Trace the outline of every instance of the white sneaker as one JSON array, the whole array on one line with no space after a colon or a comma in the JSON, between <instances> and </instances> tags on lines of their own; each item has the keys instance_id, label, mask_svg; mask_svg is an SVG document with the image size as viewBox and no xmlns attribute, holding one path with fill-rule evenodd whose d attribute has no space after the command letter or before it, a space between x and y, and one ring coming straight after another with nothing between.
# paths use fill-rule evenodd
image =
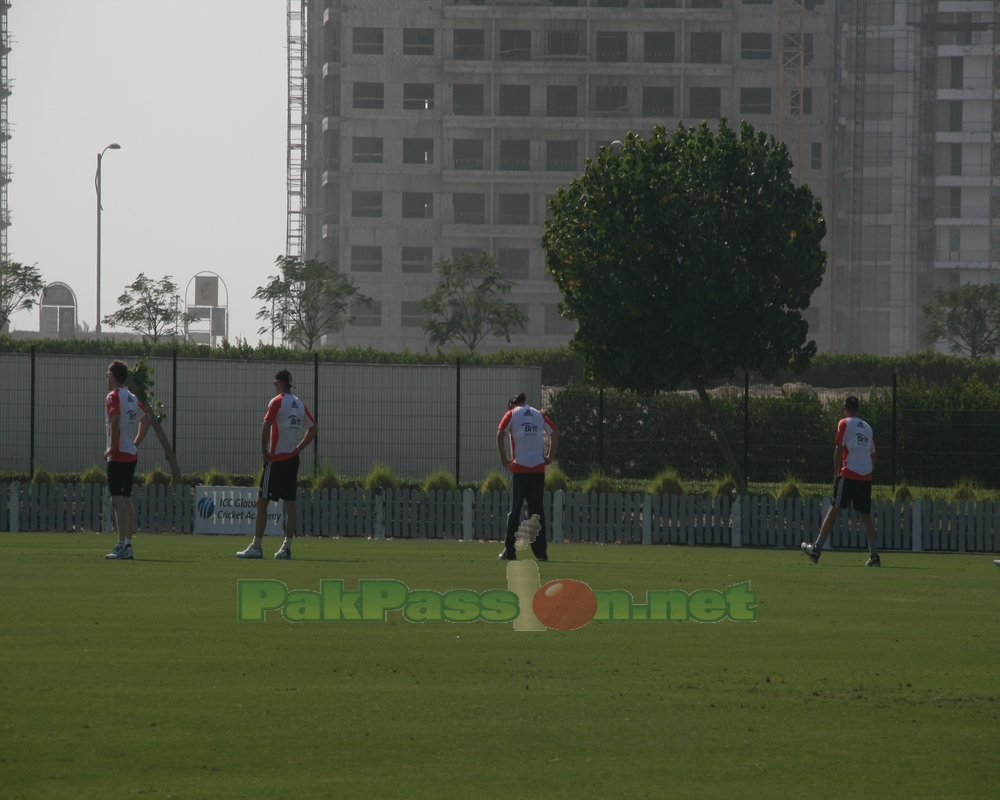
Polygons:
<instances>
[{"instance_id":1,"label":"white sneaker","mask_svg":"<svg viewBox=\"0 0 1000 800\"><path fill-rule=\"evenodd\" d=\"M994 562L995 566L1000 567L1000 560L994 560Z\"/></svg>"},{"instance_id":2,"label":"white sneaker","mask_svg":"<svg viewBox=\"0 0 1000 800\"><path fill-rule=\"evenodd\" d=\"M115 560L119 560L129 558L133 558L129 548L126 556L127 548L124 542L120 541L116 543L112 552L106 555L106 559Z\"/></svg>"},{"instance_id":3,"label":"white sneaker","mask_svg":"<svg viewBox=\"0 0 1000 800\"><path fill-rule=\"evenodd\" d=\"M237 553L237 557L243 559L262 559L263 557L261 547L254 547L252 543L246 549Z\"/></svg>"},{"instance_id":4,"label":"white sneaker","mask_svg":"<svg viewBox=\"0 0 1000 800\"><path fill-rule=\"evenodd\" d=\"M804 553L814 564L818 563L821 553L822 552L816 550L813 544L805 542L801 544L801 548Z\"/></svg>"},{"instance_id":5,"label":"white sneaker","mask_svg":"<svg viewBox=\"0 0 1000 800\"><path fill-rule=\"evenodd\" d=\"M283 545L273 556L274 560L291 560L292 556L290 548Z\"/></svg>"}]
</instances>

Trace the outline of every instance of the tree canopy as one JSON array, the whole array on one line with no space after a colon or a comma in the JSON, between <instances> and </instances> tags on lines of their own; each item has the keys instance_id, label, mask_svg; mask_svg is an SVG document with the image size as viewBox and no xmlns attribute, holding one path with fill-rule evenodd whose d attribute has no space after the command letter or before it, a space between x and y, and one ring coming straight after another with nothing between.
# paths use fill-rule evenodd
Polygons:
<instances>
[{"instance_id":1,"label":"tree canopy","mask_svg":"<svg viewBox=\"0 0 1000 800\"><path fill-rule=\"evenodd\" d=\"M975 285L968 283L960 286L936 289L930 302L922 306L921 310L927 319L927 326L920 335L922 344L930 348L939 342L946 343L950 353L975 359L987 357L995 357L1000 349L1000 286L993 284Z\"/></svg>"},{"instance_id":2,"label":"tree canopy","mask_svg":"<svg viewBox=\"0 0 1000 800\"><path fill-rule=\"evenodd\" d=\"M106 316L101 322L112 327L129 329L156 343L164 338L180 336L183 327L196 319L194 315L182 311L176 285L168 275L156 282L141 272L117 299L119 308L114 314Z\"/></svg>"},{"instance_id":3,"label":"tree canopy","mask_svg":"<svg viewBox=\"0 0 1000 800\"><path fill-rule=\"evenodd\" d=\"M31 309L44 288L45 284L36 265L25 265L18 262L2 261L0 265L0 331L8 323L11 316L18 311Z\"/></svg>"},{"instance_id":4,"label":"tree canopy","mask_svg":"<svg viewBox=\"0 0 1000 800\"><path fill-rule=\"evenodd\" d=\"M336 264L315 259L304 260L293 256L279 256L275 263L279 270L279 275L269 277L267 286L258 287L252 298L269 302L257 312L257 319L267 320L270 324L259 329L258 334L264 335L273 329L281 333L285 342L312 351L324 335L341 331L348 324L353 324L354 318L348 313L352 304L370 306L373 300L355 287L353 279L338 272Z\"/></svg>"},{"instance_id":5,"label":"tree canopy","mask_svg":"<svg viewBox=\"0 0 1000 800\"><path fill-rule=\"evenodd\" d=\"M821 206L807 187L792 184L788 148L743 122L738 134L721 119L717 135L704 122L698 129L679 126L672 134L657 126L647 140L630 133L618 152L606 147L578 178L551 199L552 219L544 224L543 241L548 269L563 294L562 313L580 325L570 346L584 357L589 376L598 384L644 392L673 389L687 381L697 389L735 480L746 487L704 390L707 383L747 369L768 377L783 369L803 370L817 350L801 314L823 277L826 256L819 245L826 232Z\"/></svg>"},{"instance_id":6,"label":"tree canopy","mask_svg":"<svg viewBox=\"0 0 1000 800\"><path fill-rule=\"evenodd\" d=\"M426 315L423 326L433 345L444 346L456 340L461 342L472 352L489 335L510 341L510 334L524 328L529 318L516 305L504 299L513 288L514 282L504 277L494 258L484 252L476 262L467 254L453 261L443 259L434 266L440 280L434 293L420 303Z\"/></svg>"}]
</instances>

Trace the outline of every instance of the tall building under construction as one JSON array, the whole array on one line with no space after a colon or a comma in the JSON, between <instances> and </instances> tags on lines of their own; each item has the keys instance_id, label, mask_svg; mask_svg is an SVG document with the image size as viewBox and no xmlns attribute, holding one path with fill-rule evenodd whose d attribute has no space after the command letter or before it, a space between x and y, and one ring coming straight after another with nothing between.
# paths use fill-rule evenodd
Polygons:
<instances>
[{"instance_id":1,"label":"tall building under construction","mask_svg":"<svg viewBox=\"0 0 1000 800\"><path fill-rule=\"evenodd\" d=\"M557 346L567 343L575 326L558 315L559 293L545 272L540 240L549 197L583 170L585 160L630 131L646 136L654 126L744 119L787 144L795 164L794 180L808 184L826 211L828 271L805 316L821 350L902 353L919 348L920 306L937 286L993 281L1000 236L994 229L1000 198L994 186L1000 125L994 69L994 0L535 0L288 0L289 80L288 253L335 261L375 303L355 310L356 323L329 343L418 350L427 346L419 303L437 286L432 267L439 259L488 252L516 285L511 297L531 319L525 331L511 336L511 346Z\"/></svg>"}]
</instances>

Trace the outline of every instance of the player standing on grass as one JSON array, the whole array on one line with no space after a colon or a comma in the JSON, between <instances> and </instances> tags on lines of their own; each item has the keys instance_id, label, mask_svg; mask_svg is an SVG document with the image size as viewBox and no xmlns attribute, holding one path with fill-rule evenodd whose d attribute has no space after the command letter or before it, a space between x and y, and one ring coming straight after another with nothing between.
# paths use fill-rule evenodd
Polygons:
<instances>
[{"instance_id":1,"label":"player standing on grass","mask_svg":"<svg viewBox=\"0 0 1000 800\"><path fill-rule=\"evenodd\" d=\"M801 543L802 550L813 563L818 563L822 549L840 513L852 503L861 520L871 553L865 566L880 567L880 557L877 549L875 527L870 514L872 473L877 460L874 437L871 427L857 416L859 408L858 397L848 395L844 404L845 417L838 424L834 454L834 501L823 521L819 535L814 543Z\"/></svg>"},{"instance_id":2,"label":"player standing on grass","mask_svg":"<svg viewBox=\"0 0 1000 800\"><path fill-rule=\"evenodd\" d=\"M256 509L254 541L244 550L237 553L238 558L262 559L262 540L266 526L269 501L282 500L285 507L284 542L274 556L276 560L291 559L291 546L296 524L297 477L299 466L299 453L311 443L317 432L315 419L303 402L292 393L292 376L286 368L275 373L274 385L278 393L268 404L261 430L261 444L264 467Z\"/></svg>"},{"instance_id":3,"label":"player standing on grass","mask_svg":"<svg viewBox=\"0 0 1000 800\"><path fill-rule=\"evenodd\" d=\"M512 473L511 484L511 500L504 549L499 555L499 560L516 560L515 538L520 522L522 507L526 500L529 515L538 515L540 527L537 537L530 545L537 561L547 561L546 522L543 503L546 465L552 462L557 452L559 430L546 415L527 404L525 394L521 393L509 400L508 410L498 426L496 442L503 467ZM548 454L544 453L543 429L549 436L550 442ZM510 443L510 458L507 454L507 439Z\"/></svg>"},{"instance_id":4,"label":"player standing on grass","mask_svg":"<svg viewBox=\"0 0 1000 800\"><path fill-rule=\"evenodd\" d=\"M106 421L106 441L107 481L119 540L113 550L105 558L115 560L133 560L132 539L134 520L134 510L131 499L134 475L138 457L138 447L149 430L150 420L146 410L135 395L124 386L128 378L128 368L123 362L116 360L109 365L107 374Z\"/></svg>"}]
</instances>

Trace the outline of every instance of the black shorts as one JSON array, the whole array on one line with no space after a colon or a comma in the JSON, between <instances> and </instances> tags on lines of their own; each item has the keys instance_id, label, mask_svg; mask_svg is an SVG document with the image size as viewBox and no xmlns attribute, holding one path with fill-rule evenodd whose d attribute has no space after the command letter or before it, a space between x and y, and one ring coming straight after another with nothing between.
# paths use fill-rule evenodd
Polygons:
<instances>
[{"instance_id":1,"label":"black shorts","mask_svg":"<svg viewBox=\"0 0 1000 800\"><path fill-rule=\"evenodd\" d=\"M133 480L137 462L133 461L127 462L119 462L109 461L107 465L107 477L110 496L120 496L131 497L133 488Z\"/></svg>"},{"instance_id":2,"label":"black shorts","mask_svg":"<svg viewBox=\"0 0 1000 800\"><path fill-rule=\"evenodd\" d=\"M845 510L853 503L855 511L862 514L871 514L871 481L865 481L839 477L836 482L834 498L834 505Z\"/></svg>"},{"instance_id":3,"label":"black shorts","mask_svg":"<svg viewBox=\"0 0 1000 800\"><path fill-rule=\"evenodd\" d=\"M295 501L297 496L297 477L300 461L299 456L297 455L290 459L278 461L269 461L265 466L260 485L259 496L265 497L269 500L282 500Z\"/></svg>"}]
</instances>

